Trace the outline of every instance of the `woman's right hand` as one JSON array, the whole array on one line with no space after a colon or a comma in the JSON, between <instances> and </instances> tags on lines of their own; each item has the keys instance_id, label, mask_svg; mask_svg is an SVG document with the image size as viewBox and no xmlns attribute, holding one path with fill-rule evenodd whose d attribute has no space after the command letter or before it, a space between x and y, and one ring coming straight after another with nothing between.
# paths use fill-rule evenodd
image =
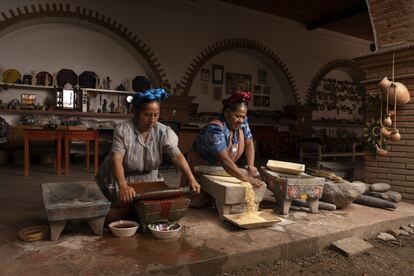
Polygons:
<instances>
[{"instance_id":1,"label":"woman's right hand","mask_svg":"<svg viewBox=\"0 0 414 276\"><path fill-rule=\"evenodd\" d=\"M258 187L262 186L263 185L267 185L264 182L256 178L249 176L247 178L247 182L251 183L253 186Z\"/></svg>"},{"instance_id":2,"label":"woman's right hand","mask_svg":"<svg viewBox=\"0 0 414 276\"><path fill-rule=\"evenodd\" d=\"M135 197L136 193L134 189L126 184L122 185L120 185L119 190L120 188L119 193L120 200L122 204L129 203L133 201Z\"/></svg>"}]
</instances>

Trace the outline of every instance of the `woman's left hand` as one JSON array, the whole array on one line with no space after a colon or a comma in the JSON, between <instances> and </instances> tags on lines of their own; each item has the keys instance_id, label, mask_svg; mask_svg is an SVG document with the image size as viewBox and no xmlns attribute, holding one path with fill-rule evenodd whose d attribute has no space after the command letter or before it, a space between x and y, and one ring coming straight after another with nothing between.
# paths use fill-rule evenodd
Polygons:
<instances>
[{"instance_id":1,"label":"woman's left hand","mask_svg":"<svg viewBox=\"0 0 414 276\"><path fill-rule=\"evenodd\" d=\"M259 176L258 169L254 166L248 166L248 171L250 176L255 177Z\"/></svg>"},{"instance_id":2,"label":"woman's left hand","mask_svg":"<svg viewBox=\"0 0 414 276\"><path fill-rule=\"evenodd\" d=\"M194 192L199 193L200 193L201 187L199 183L194 179L192 180L190 180L188 185L191 187Z\"/></svg>"}]
</instances>

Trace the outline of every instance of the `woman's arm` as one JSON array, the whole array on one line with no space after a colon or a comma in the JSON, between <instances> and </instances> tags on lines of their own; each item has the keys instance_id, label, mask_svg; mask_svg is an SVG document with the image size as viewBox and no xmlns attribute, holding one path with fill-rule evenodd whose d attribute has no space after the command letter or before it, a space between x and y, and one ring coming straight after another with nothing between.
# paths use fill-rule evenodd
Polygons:
<instances>
[{"instance_id":1,"label":"woman's arm","mask_svg":"<svg viewBox=\"0 0 414 276\"><path fill-rule=\"evenodd\" d=\"M116 180L119 186L119 196L121 203L125 203L132 202L136 194L134 189L128 185L125 178L123 164L122 165L123 160L123 156L119 153L115 152L112 152L112 154L111 158L113 171L115 180Z\"/></svg>"},{"instance_id":2,"label":"woman's arm","mask_svg":"<svg viewBox=\"0 0 414 276\"><path fill-rule=\"evenodd\" d=\"M254 164L255 158L255 151L253 139L247 139L246 142L245 149L244 153L246 158L247 163L247 167L250 175L254 177L258 175L258 171Z\"/></svg>"},{"instance_id":3,"label":"woman's arm","mask_svg":"<svg viewBox=\"0 0 414 276\"><path fill-rule=\"evenodd\" d=\"M240 180L245 182L249 182L254 185L259 186L263 185L263 182L255 178L245 174L240 170L234 162L228 155L227 151L220 151L222 152L218 152L215 154L221 165L223 166L224 170L232 176Z\"/></svg>"},{"instance_id":4,"label":"woman's arm","mask_svg":"<svg viewBox=\"0 0 414 276\"><path fill-rule=\"evenodd\" d=\"M201 188L199 184L196 180L185 158L181 152L180 154L175 157L172 157L171 159L175 166L187 177L189 184L189 185L195 192L199 193Z\"/></svg>"}]
</instances>

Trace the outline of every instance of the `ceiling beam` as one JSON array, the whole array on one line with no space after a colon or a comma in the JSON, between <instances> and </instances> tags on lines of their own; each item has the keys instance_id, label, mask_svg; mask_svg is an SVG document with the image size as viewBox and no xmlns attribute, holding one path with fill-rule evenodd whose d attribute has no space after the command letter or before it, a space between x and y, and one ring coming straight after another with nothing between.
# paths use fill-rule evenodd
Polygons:
<instances>
[{"instance_id":1,"label":"ceiling beam","mask_svg":"<svg viewBox=\"0 0 414 276\"><path fill-rule=\"evenodd\" d=\"M338 12L335 14L316 20L310 22L306 24L306 28L309 30L313 30L327 25L356 15L367 11L367 6L365 1L362 1L357 5L342 11Z\"/></svg>"}]
</instances>

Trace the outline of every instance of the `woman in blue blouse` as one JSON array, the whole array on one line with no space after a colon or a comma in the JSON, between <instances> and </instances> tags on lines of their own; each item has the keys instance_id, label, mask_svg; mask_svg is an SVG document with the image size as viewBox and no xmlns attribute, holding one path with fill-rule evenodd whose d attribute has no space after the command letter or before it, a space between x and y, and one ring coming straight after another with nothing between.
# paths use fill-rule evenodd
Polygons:
<instances>
[{"instance_id":1,"label":"woman in blue blouse","mask_svg":"<svg viewBox=\"0 0 414 276\"><path fill-rule=\"evenodd\" d=\"M248 124L247 115L247 105L251 97L251 92L236 92L229 98L223 101L223 112L220 118L212 120L202 129L195 142L188 156L188 162L191 168L200 165L221 165L228 174L242 181L251 183L256 186L260 186L264 183L256 178L258 171L254 165L255 153L252 135ZM237 160L244 154L247 162L247 173L236 165ZM181 185L186 185L186 180L183 175Z\"/></svg>"}]
</instances>

